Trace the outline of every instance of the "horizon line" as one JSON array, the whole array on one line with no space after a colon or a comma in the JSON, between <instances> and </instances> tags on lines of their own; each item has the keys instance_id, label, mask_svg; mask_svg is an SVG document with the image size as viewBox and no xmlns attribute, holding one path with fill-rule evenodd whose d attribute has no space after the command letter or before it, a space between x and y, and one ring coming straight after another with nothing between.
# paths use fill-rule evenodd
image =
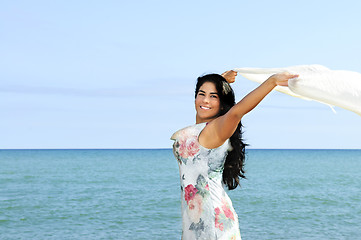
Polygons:
<instances>
[{"instance_id":1,"label":"horizon line","mask_svg":"<svg viewBox=\"0 0 361 240\"><path fill-rule=\"evenodd\" d=\"M172 150L172 148L3 148L5 149L0 148L0 152L2 150L6 151L7 150ZM361 150L361 148L246 148L246 150Z\"/></svg>"}]
</instances>

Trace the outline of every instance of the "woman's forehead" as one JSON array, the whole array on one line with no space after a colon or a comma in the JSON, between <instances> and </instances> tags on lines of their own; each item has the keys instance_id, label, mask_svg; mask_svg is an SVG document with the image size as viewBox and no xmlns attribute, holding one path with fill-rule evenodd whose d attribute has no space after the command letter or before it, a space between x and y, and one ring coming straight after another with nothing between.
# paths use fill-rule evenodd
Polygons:
<instances>
[{"instance_id":1,"label":"woman's forehead","mask_svg":"<svg viewBox=\"0 0 361 240\"><path fill-rule=\"evenodd\" d=\"M211 82L207 82L203 83L199 90L201 90L207 92L212 92L217 93L217 90L215 84Z\"/></svg>"}]
</instances>

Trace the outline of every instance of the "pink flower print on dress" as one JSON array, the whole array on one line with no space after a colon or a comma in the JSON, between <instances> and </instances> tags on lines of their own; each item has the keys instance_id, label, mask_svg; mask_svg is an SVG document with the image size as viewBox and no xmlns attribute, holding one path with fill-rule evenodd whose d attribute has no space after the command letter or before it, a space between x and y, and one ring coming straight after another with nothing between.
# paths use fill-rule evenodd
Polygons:
<instances>
[{"instance_id":1,"label":"pink flower print on dress","mask_svg":"<svg viewBox=\"0 0 361 240\"><path fill-rule=\"evenodd\" d=\"M185 193L185 201L186 201L188 205L190 200L194 199L195 196L198 191L197 187L196 189L192 184L190 184L184 189Z\"/></svg>"},{"instance_id":2,"label":"pink flower print on dress","mask_svg":"<svg viewBox=\"0 0 361 240\"><path fill-rule=\"evenodd\" d=\"M228 218L234 220L234 216L232 211L230 209L228 205L229 204L224 203L222 206L222 209L227 219Z\"/></svg>"},{"instance_id":3,"label":"pink flower print on dress","mask_svg":"<svg viewBox=\"0 0 361 240\"><path fill-rule=\"evenodd\" d=\"M202 206L203 202L203 199L201 195L197 194L196 194L193 199L189 200L188 209L188 215L191 221L195 223L198 223L200 220L203 210Z\"/></svg>"},{"instance_id":4,"label":"pink flower print on dress","mask_svg":"<svg viewBox=\"0 0 361 240\"><path fill-rule=\"evenodd\" d=\"M222 199L222 206L220 207L216 207L215 210L215 227L218 228L219 228L222 232L224 228L228 228L233 224L231 223L235 220L234 215L232 211L229 206L229 203L225 200L227 199Z\"/></svg>"},{"instance_id":5,"label":"pink flower print on dress","mask_svg":"<svg viewBox=\"0 0 361 240\"><path fill-rule=\"evenodd\" d=\"M219 207L215 208L215 227L221 229L219 230L223 231L223 223L221 223L219 222L220 218L220 214L221 212L219 208L217 208Z\"/></svg>"},{"instance_id":6,"label":"pink flower print on dress","mask_svg":"<svg viewBox=\"0 0 361 240\"><path fill-rule=\"evenodd\" d=\"M220 210L218 207L216 209L215 207L215 212L217 218L217 215L219 215L221 211Z\"/></svg>"},{"instance_id":7,"label":"pink flower print on dress","mask_svg":"<svg viewBox=\"0 0 361 240\"><path fill-rule=\"evenodd\" d=\"M179 149L178 151L180 156L184 158L186 158L194 156L199 150L199 145L198 141L197 136L190 136L192 137L185 138L185 137L179 140Z\"/></svg>"}]
</instances>

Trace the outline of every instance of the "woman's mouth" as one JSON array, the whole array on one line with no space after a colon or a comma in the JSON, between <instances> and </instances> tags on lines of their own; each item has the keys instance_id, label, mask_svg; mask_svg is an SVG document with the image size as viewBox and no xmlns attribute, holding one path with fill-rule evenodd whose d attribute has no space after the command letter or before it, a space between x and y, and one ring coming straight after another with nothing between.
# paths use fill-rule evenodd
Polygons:
<instances>
[{"instance_id":1,"label":"woman's mouth","mask_svg":"<svg viewBox=\"0 0 361 240\"><path fill-rule=\"evenodd\" d=\"M206 110L210 110L210 108L209 107L201 106L200 107L200 108Z\"/></svg>"}]
</instances>

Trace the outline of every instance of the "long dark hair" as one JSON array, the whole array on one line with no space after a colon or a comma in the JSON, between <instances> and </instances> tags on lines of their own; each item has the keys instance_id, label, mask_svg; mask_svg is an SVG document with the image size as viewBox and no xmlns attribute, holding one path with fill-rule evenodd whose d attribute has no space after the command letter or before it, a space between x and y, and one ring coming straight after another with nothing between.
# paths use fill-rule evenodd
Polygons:
<instances>
[{"instance_id":1,"label":"long dark hair","mask_svg":"<svg viewBox=\"0 0 361 240\"><path fill-rule=\"evenodd\" d=\"M237 128L233 134L230 138L232 149L228 154L224 165L223 176L223 183L227 186L229 190L235 189L240 183L240 178L246 178L244 174L245 148L247 144L243 143L242 138L242 125L240 121ZM228 112L235 103L235 96L233 90L225 78L218 74L208 74L198 78L195 91L195 97L197 97L198 92L201 86L206 82L210 82L214 84L216 88L220 101L220 109L219 116L221 116Z\"/></svg>"}]
</instances>

